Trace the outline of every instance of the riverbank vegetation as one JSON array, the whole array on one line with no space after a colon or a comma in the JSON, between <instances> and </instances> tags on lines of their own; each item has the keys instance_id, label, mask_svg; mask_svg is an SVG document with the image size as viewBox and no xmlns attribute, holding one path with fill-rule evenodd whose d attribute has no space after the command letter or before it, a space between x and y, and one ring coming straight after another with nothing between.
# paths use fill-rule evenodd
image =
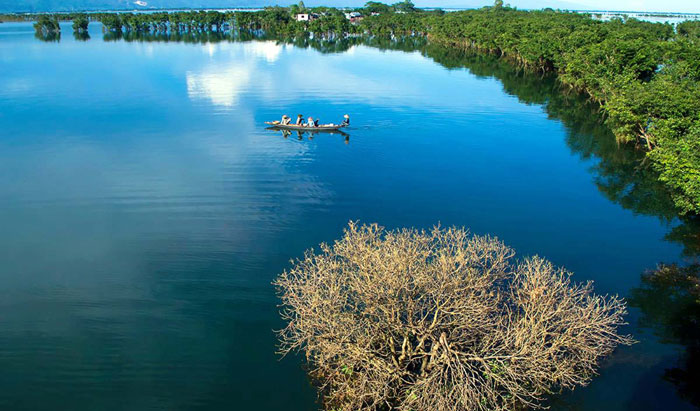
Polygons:
<instances>
[{"instance_id":1,"label":"riverbank vegetation","mask_svg":"<svg viewBox=\"0 0 700 411\"><path fill-rule=\"evenodd\" d=\"M74 33L83 34L87 33L89 24L89 20L87 14L76 14L72 20L73 24L72 25Z\"/></svg>"},{"instance_id":2,"label":"riverbank vegetation","mask_svg":"<svg viewBox=\"0 0 700 411\"><path fill-rule=\"evenodd\" d=\"M427 32L431 41L492 54L530 70L556 73L564 85L585 93L600 104L609 125L620 142L635 144L646 151L661 180L671 192L680 213L698 213L700 209L700 40L698 34L699 22L687 22L680 24L677 31L669 24L648 23L632 19L603 22L584 14L550 11L522 11L501 7L492 8L451 13L438 17L407 17L397 14L386 20L370 16L365 24L372 33L397 32Z\"/></svg>"},{"instance_id":3,"label":"riverbank vegetation","mask_svg":"<svg viewBox=\"0 0 700 411\"><path fill-rule=\"evenodd\" d=\"M417 10L409 0L391 5L369 1L364 8L345 10L324 7L306 8L303 3L289 7L269 7L259 11L244 12L190 11L147 13L93 13L87 18L101 21L110 38L129 37L135 39L150 34L170 39L178 37L188 39L204 33L216 40L223 32L234 38L242 31L256 32L281 38L325 38L418 36L448 47L490 54L531 72L554 73L563 86L586 94L599 105L602 116L620 144L632 145L644 152L659 179L670 193L679 214L699 214L700 207L700 21L687 21L675 27L668 24L650 23L633 19L602 21L585 14L551 10L525 11L504 7L502 1L497 1L493 7L446 13L440 10ZM74 15L40 15L41 31L49 33L51 24ZM296 21L299 13L309 14L309 21ZM346 14L355 11L356 17Z\"/></svg>"},{"instance_id":4,"label":"riverbank vegetation","mask_svg":"<svg viewBox=\"0 0 700 411\"><path fill-rule=\"evenodd\" d=\"M56 34L60 33L61 30L58 18L55 16L41 15L34 24L34 28L37 34L47 35Z\"/></svg>"},{"instance_id":5,"label":"riverbank vegetation","mask_svg":"<svg viewBox=\"0 0 700 411\"><path fill-rule=\"evenodd\" d=\"M395 409L404 410L509 410L524 406L539 408L545 395L587 384L595 373L599 360L613 351L618 344L631 344L631 338L617 334L625 313L625 303L619 298L595 295L590 284L573 284L569 273L538 257L516 260L514 251L496 239L470 235L462 228L435 228L429 232L408 229L387 231L377 225L361 226L351 223L342 238L331 245L321 245L319 253L310 251L288 271L281 274L275 283L282 299L287 327L280 332L282 354L300 350L304 352L328 409L357 410Z\"/></svg>"}]
</instances>

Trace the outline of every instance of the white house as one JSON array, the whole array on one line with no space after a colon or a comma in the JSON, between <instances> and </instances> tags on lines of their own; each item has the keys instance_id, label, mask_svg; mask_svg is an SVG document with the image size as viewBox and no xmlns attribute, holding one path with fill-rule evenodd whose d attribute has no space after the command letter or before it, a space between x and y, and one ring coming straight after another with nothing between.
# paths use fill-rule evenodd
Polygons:
<instances>
[{"instance_id":1,"label":"white house","mask_svg":"<svg viewBox=\"0 0 700 411\"><path fill-rule=\"evenodd\" d=\"M295 16L296 21L312 21L320 17L319 16L319 15L315 13L300 13Z\"/></svg>"}]
</instances>

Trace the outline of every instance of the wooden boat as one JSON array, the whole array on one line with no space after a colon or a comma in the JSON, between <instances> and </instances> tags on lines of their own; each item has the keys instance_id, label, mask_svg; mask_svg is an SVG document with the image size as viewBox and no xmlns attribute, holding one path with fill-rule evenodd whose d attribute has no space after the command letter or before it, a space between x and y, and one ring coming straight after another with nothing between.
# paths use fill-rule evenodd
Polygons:
<instances>
[{"instance_id":1,"label":"wooden boat","mask_svg":"<svg viewBox=\"0 0 700 411\"><path fill-rule=\"evenodd\" d=\"M301 126L294 124L283 125L279 121L275 121L271 122L267 121L264 123L271 126L276 129L281 129L301 131L315 132L324 131L336 131L347 126L340 124L322 124L316 127L305 126Z\"/></svg>"}]
</instances>

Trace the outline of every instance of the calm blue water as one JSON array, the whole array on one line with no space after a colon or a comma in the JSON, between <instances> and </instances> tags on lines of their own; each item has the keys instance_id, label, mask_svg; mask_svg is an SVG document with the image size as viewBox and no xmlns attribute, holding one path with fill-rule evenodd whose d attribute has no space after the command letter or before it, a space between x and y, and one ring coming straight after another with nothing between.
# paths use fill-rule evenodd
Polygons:
<instances>
[{"instance_id":1,"label":"calm blue water","mask_svg":"<svg viewBox=\"0 0 700 411\"><path fill-rule=\"evenodd\" d=\"M680 262L683 245L663 239L677 222L667 224L654 215L642 215L609 199L600 188L602 159L575 147L610 138L581 131L541 104L529 104L525 91L553 99L543 87L522 91L520 79L509 86L486 68L478 76L468 69L448 69L418 52L385 51L362 45L334 55L269 41L198 44L151 42L104 42L98 26L87 43L74 40L67 25L60 42L39 42L29 24L0 24L0 408L18 410L138 410L167 409L314 410L316 395L297 357L278 358L274 330L281 326L271 280L306 249L338 237L349 220L379 223L388 227L457 225L496 235L524 255L539 254L573 271L577 280L594 280L597 292L627 294L640 284L640 274L660 262ZM682 347L658 342L651 332L636 326L637 313L633 308L628 329L641 343L618 350L591 385L554 401L554 409L679 409L690 407L662 377L665 368L678 361ZM280 118L282 113L312 115L330 123L350 112L353 126L344 135L288 136L264 129L263 121ZM583 107L573 112L590 119Z\"/></svg>"}]
</instances>

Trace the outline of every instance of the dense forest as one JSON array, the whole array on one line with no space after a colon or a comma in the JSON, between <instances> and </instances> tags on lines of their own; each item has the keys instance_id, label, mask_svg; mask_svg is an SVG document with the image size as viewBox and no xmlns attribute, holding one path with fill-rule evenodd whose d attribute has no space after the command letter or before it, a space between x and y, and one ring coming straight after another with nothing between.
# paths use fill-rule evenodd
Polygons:
<instances>
[{"instance_id":1,"label":"dense forest","mask_svg":"<svg viewBox=\"0 0 700 411\"><path fill-rule=\"evenodd\" d=\"M498 0L493 7L446 13L440 10L419 10L408 0L391 6L376 2L368 2L363 9L349 10L322 7L306 8L302 3L288 7L271 7L255 12L230 12L202 11L141 13L97 13L86 15L69 15L39 16L37 35L55 36L59 20L80 20L74 27L75 32L85 32L89 19L102 22L107 37L137 39L155 35L170 40L201 39L205 41L237 37L246 32L264 33L269 37L308 39L324 39L363 37L375 39L407 36L427 38L432 43L455 49L467 49L491 55L529 71L555 74L560 85L584 93L600 107L600 113L620 144L631 145L641 150L670 194L679 214L700 214L700 21L687 21L676 26L630 19L597 20L590 15L551 10L523 11L506 7ZM310 13L311 21L296 21L297 13ZM4 20L35 19L35 16L3 16ZM346 12L356 11L361 18L349 18Z\"/></svg>"}]
</instances>

